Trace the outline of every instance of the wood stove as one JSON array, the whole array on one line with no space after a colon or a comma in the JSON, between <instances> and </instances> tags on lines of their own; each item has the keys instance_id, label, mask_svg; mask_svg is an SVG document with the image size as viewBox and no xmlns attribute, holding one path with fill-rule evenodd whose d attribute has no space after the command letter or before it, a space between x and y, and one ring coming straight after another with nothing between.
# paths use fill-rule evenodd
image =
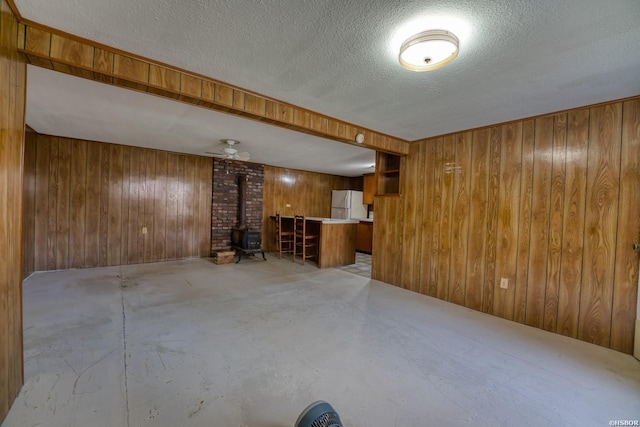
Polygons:
<instances>
[{"instance_id":1,"label":"wood stove","mask_svg":"<svg viewBox=\"0 0 640 427\"><path fill-rule=\"evenodd\" d=\"M238 212L238 225L232 229L231 241L233 247L238 254L238 259L235 263L239 263L242 258L242 254L255 255L256 252L260 252L264 260L267 260L261 247L261 231L250 230L247 224L246 213L246 190L247 182L246 175L238 175L238 197L239 201Z\"/></svg>"}]
</instances>

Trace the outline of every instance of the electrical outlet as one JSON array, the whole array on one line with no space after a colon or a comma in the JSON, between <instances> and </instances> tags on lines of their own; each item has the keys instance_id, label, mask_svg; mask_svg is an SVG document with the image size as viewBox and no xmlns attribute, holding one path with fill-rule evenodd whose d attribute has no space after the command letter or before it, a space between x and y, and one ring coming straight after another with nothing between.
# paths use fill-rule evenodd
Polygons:
<instances>
[{"instance_id":1,"label":"electrical outlet","mask_svg":"<svg viewBox=\"0 0 640 427\"><path fill-rule=\"evenodd\" d=\"M285 206L285 207L290 208L291 206L292 205L287 203Z\"/></svg>"},{"instance_id":2,"label":"electrical outlet","mask_svg":"<svg viewBox=\"0 0 640 427\"><path fill-rule=\"evenodd\" d=\"M508 288L508 278L501 278L500 285L501 288L506 289Z\"/></svg>"},{"instance_id":3,"label":"electrical outlet","mask_svg":"<svg viewBox=\"0 0 640 427\"><path fill-rule=\"evenodd\" d=\"M142 234L147 234L147 227L142 227Z\"/></svg>"}]
</instances>

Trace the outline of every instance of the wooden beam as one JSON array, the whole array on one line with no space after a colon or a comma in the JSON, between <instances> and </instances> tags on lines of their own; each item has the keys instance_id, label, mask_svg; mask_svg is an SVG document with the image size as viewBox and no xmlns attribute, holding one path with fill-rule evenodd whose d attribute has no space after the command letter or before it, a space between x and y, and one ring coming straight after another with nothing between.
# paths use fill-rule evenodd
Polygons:
<instances>
[{"instance_id":1,"label":"wooden beam","mask_svg":"<svg viewBox=\"0 0 640 427\"><path fill-rule=\"evenodd\" d=\"M409 153L409 141L400 139L255 93L200 75L104 45L23 19L17 37L18 50L30 64L97 81L153 94L159 96L194 104L212 110L225 112L312 135L394 154L405 155ZM365 137L362 144L355 143L355 136L361 132Z\"/></svg>"}]
</instances>

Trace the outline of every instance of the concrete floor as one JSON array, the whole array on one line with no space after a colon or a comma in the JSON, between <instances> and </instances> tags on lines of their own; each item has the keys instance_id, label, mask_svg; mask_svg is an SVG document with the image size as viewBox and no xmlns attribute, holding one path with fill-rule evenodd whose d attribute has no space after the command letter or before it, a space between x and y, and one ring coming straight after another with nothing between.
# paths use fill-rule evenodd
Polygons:
<instances>
[{"instance_id":1,"label":"concrete floor","mask_svg":"<svg viewBox=\"0 0 640 427\"><path fill-rule=\"evenodd\" d=\"M489 316L336 269L319 270L311 264L301 265L267 255L267 262L252 258L239 264L215 265L204 259L164 263L34 274L24 284L25 385L2 426L214 426L291 427L302 409L316 399L328 400L336 408L346 427L407 426L608 426L610 420L640 420L640 363L631 356Z\"/></svg>"}]
</instances>

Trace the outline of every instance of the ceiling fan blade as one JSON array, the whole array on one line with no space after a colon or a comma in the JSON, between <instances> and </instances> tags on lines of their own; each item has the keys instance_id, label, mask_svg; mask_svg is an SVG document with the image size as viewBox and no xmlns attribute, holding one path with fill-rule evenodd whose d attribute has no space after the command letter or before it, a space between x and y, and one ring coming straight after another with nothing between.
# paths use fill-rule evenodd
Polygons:
<instances>
[{"instance_id":1,"label":"ceiling fan blade","mask_svg":"<svg viewBox=\"0 0 640 427\"><path fill-rule=\"evenodd\" d=\"M237 160L248 161L250 158L250 153L246 152L238 152L235 157Z\"/></svg>"},{"instance_id":2,"label":"ceiling fan blade","mask_svg":"<svg viewBox=\"0 0 640 427\"><path fill-rule=\"evenodd\" d=\"M221 158L225 158L228 157L224 154L213 152L206 151L205 153L208 154L212 155L214 157Z\"/></svg>"}]
</instances>

